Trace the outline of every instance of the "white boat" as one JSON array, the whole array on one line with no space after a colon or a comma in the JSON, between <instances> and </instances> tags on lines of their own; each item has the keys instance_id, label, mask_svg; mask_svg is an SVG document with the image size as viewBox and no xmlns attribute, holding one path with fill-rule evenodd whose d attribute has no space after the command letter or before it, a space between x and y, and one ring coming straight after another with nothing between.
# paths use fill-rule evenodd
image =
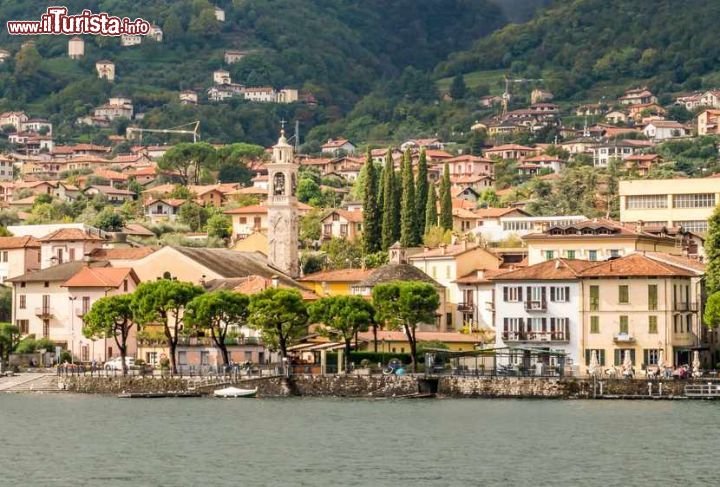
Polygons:
<instances>
[{"instance_id":1,"label":"white boat","mask_svg":"<svg viewBox=\"0 0 720 487\"><path fill-rule=\"evenodd\" d=\"M234 398L255 397L257 393L257 388L253 389L242 389L234 387L226 387L228 388L219 389L214 391L213 394L215 397L226 398Z\"/></svg>"}]
</instances>

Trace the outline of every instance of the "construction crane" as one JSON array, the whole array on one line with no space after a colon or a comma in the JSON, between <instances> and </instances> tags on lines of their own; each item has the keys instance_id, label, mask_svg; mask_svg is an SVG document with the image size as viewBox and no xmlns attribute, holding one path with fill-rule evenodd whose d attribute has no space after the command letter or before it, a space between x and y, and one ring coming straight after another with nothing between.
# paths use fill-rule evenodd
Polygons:
<instances>
[{"instance_id":1,"label":"construction crane","mask_svg":"<svg viewBox=\"0 0 720 487\"><path fill-rule=\"evenodd\" d=\"M193 143L196 143L200 138L199 129L200 121L195 121L189 123L167 129L148 129L136 127L128 127L126 130L126 136L128 139L132 138L135 134L139 134L139 140L142 141L142 133L183 134L188 134L193 136ZM192 130L188 129L183 129L183 127L192 127Z\"/></svg>"},{"instance_id":2,"label":"construction crane","mask_svg":"<svg viewBox=\"0 0 720 487\"><path fill-rule=\"evenodd\" d=\"M505 85L505 90L502 96L502 116L506 115L508 111L508 106L510 98L510 83L516 83L537 82L544 81L544 79L527 79L523 78L515 79L511 79L506 76L504 77Z\"/></svg>"}]
</instances>

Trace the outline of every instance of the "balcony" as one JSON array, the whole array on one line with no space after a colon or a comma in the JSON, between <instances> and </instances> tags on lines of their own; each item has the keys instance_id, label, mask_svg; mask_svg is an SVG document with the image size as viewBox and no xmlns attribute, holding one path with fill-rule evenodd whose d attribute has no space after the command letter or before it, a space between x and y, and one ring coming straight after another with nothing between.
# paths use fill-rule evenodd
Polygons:
<instances>
[{"instance_id":1,"label":"balcony","mask_svg":"<svg viewBox=\"0 0 720 487\"><path fill-rule=\"evenodd\" d=\"M89 308L82 307L78 307L76 308L75 309L75 316L82 318L89 312Z\"/></svg>"},{"instance_id":2,"label":"balcony","mask_svg":"<svg viewBox=\"0 0 720 487\"><path fill-rule=\"evenodd\" d=\"M459 303L457 306L457 310L460 312L472 312L476 309L474 303L470 302L468 303Z\"/></svg>"},{"instance_id":3,"label":"balcony","mask_svg":"<svg viewBox=\"0 0 720 487\"><path fill-rule=\"evenodd\" d=\"M35 308L35 315L42 319L48 319L54 316L54 311L52 308L48 307L38 307L40 308Z\"/></svg>"},{"instance_id":4,"label":"balcony","mask_svg":"<svg viewBox=\"0 0 720 487\"><path fill-rule=\"evenodd\" d=\"M543 342L569 342L570 338L569 329L565 330L547 331L526 331L511 331L503 332L503 341L508 342L530 342L534 343Z\"/></svg>"},{"instance_id":5,"label":"balcony","mask_svg":"<svg viewBox=\"0 0 720 487\"><path fill-rule=\"evenodd\" d=\"M613 339L615 343L634 343L636 340L634 336L628 333L617 333L619 334L615 334Z\"/></svg>"},{"instance_id":6,"label":"balcony","mask_svg":"<svg viewBox=\"0 0 720 487\"><path fill-rule=\"evenodd\" d=\"M697 312L698 310L698 303L678 302L674 304L674 311L687 312Z\"/></svg>"},{"instance_id":7,"label":"balcony","mask_svg":"<svg viewBox=\"0 0 720 487\"><path fill-rule=\"evenodd\" d=\"M531 300L525 301L525 311L547 311L547 303L545 299L542 300Z\"/></svg>"}]
</instances>

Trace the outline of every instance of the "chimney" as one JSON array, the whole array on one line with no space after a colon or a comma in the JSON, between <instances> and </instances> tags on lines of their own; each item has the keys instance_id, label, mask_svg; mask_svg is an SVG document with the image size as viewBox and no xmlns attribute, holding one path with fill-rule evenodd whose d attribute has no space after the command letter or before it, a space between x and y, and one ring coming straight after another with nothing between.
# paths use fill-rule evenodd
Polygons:
<instances>
[{"instance_id":1,"label":"chimney","mask_svg":"<svg viewBox=\"0 0 720 487\"><path fill-rule=\"evenodd\" d=\"M641 233L643 232L644 227L644 223L642 220L638 220L636 223L636 232Z\"/></svg>"},{"instance_id":2,"label":"chimney","mask_svg":"<svg viewBox=\"0 0 720 487\"><path fill-rule=\"evenodd\" d=\"M441 255L445 255L446 253L447 245L443 243L443 244L440 245Z\"/></svg>"},{"instance_id":3,"label":"chimney","mask_svg":"<svg viewBox=\"0 0 720 487\"><path fill-rule=\"evenodd\" d=\"M467 239L463 239L462 242L462 251L467 250L468 244Z\"/></svg>"},{"instance_id":4,"label":"chimney","mask_svg":"<svg viewBox=\"0 0 720 487\"><path fill-rule=\"evenodd\" d=\"M559 269L564 266L563 265L562 261L560 259L556 259L555 264L555 268L557 269Z\"/></svg>"},{"instance_id":5,"label":"chimney","mask_svg":"<svg viewBox=\"0 0 720 487\"><path fill-rule=\"evenodd\" d=\"M476 277L480 279L483 279L485 274L485 270L483 269L478 269L477 271L477 275Z\"/></svg>"}]
</instances>

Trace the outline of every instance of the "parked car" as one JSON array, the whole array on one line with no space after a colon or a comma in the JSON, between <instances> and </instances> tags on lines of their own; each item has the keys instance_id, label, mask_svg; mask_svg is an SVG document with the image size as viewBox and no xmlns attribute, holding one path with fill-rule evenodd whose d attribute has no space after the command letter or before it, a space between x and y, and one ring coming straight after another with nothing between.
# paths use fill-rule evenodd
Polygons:
<instances>
[{"instance_id":1,"label":"parked car","mask_svg":"<svg viewBox=\"0 0 720 487\"><path fill-rule=\"evenodd\" d=\"M112 371L122 371L122 361L121 357L117 357L106 362L104 366L105 370ZM131 357L126 357L125 359L126 365L128 369L132 368L135 364L135 358Z\"/></svg>"}]
</instances>

